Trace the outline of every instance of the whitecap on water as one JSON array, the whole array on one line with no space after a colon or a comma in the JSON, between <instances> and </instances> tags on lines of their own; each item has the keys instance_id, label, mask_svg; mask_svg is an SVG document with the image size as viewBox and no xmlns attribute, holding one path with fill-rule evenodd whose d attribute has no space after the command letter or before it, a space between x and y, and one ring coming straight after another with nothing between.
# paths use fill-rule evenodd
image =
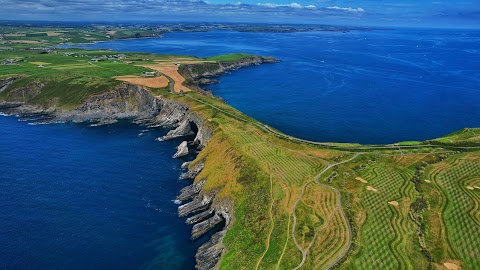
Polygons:
<instances>
[{"instance_id":1,"label":"whitecap on water","mask_svg":"<svg viewBox=\"0 0 480 270\"><path fill-rule=\"evenodd\" d=\"M172 200L174 203L178 205L182 203L182 201L178 200Z\"/></svg>"},{"instance_id":2,"label":"whitecap on water","mask_svg":"<svg viewBox=\"0 0 480 270\"><path fill-rule=\"evenodd\" d=\"M10 116L10 115L0 112L0 116Z\"/></svg>"}]
</instances>

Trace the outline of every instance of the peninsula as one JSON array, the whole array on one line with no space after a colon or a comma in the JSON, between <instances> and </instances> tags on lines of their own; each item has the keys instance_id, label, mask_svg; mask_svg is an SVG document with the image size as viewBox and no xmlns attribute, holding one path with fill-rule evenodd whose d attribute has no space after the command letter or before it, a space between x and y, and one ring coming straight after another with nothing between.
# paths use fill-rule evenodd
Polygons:
<instances>
[{"instance_id":1,"label":"peninsula","mask_svg":"<svg viewBox=\"0 0 480 270\"><path fill-rule=\"evenodd\" d=\"M178 200L183 202L178 209L179 217L187 217L186 222L192 225L192 239L197 238L217 226L223 227L199 248L196 257L197 269L461 269L479 269L480 263L480 220L478 210L480 198L480 128L467 128L441 138L420 142L402 142L385 145L366 145L330 142L313 142L289 136L244 114L202 89L202 85L215 82L217 77L227 71L268 63L274 65L277 59L240 53L206 58L182 56L57 48L26 42L29 32L16 37L23 42L8 42L0 52L0 112L37 118L36 124L67 122L90 122L94 125L110 124L124 117L142 125L171 127L171 131L159 141L195 134L194 140L182 142L176 157L194 149L202 150L194 160L183 165L185 181L191 181L191 185L179 191ZM68 35L59 30L48 30L46 36L60 39ZM23 34L21 29L15 29L17 35Z\"/></svg>"}]
</instances>

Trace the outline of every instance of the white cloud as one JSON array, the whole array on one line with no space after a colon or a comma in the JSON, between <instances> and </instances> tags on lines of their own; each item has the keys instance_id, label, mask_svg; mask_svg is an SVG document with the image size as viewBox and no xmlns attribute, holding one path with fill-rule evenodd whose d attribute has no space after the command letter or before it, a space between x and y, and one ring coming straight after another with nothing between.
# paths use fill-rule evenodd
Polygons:
<instances>
[{"instance_id":1,"label":"white cloud","mask_svg":"<svg viewBox=\"0 0 480 270\"><path fill-rule=\"evenodd\" d=\"M332 6L330 7L326 7L327 9L338 10L344 11L358 13L362 13L366 11L362 8L358 8L344 7Z\"/></svg>"},{"instance_id":2,"label":"white cloud","mask_svg":"<svg viewBox=\"0 0 480 270\"><path fill-rule=\"evenodd\" d=\"M282 4L266 3L258 3L259 6L262 6L271 8L284 7L298 8L302 8L305 7L298 3L293 2L295 3L286 4Z\"/></svg>"}]
</instances>

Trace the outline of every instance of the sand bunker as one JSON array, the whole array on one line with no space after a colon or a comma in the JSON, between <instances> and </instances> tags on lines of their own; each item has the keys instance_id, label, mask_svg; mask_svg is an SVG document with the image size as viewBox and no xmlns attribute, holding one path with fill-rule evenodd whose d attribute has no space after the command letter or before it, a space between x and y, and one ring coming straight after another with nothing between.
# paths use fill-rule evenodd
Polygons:
<instances>
[{"instance_id":1,"label":"sand bunker","mask_svg":"<svg viewBox=\"0 0 480 270\"><path fill-rule=\"evenodd\" d=\"M10 34L4 34L4 36L9 37L24 37L27 35L24 33L12 33Z\"/></svg>"},{"instance_id":2,"label":"sand bunker","mask_svg":"<svg viewBox=\"0 0 480 270\"><path fill-rule=\"evenodd\" d=\"M42 42L40 42L35 40L8 40L9 42L16 43L34 44L38 44Z\"/></svg>"},{"instance_id":3,"label":"sand bunker","mask_svg":"<svg viewBox=\"0 0 480 270\"><path fill-rule=\"evenodd\" d=\"M399 203L396 201L391 201L387 203L394 206L399 206Z\"/></svg>"},{"instance_id":4,"label":"sand bunker","mask_svg":"<svg viewBox=\"0 0 480 270\"><path fill-rule=\"evenodd\" d=\"M51 63L43 62L30 62L31 64L38 65L48 65Z\"/></svg>"},{"instance_id":5,"label":"sand bunker","mask_svg":"<svg viewBox=\"0 0 480 270\"><path fill-rule=\"evenodd\" d=\"M474 190L475 188L471 186L467 186L466 188L470 190Z\"/></svg>"},{"instance_id":6,"label":"sand bunker","mask_svg":"<svg viewBox=\"0 0 480 270\"><path fill-rule=\"evenodd\" d=\"M140 85L153 88L163 88L168 86L169 80L165 77L164 76L151 78L147 78L130 76L118 76L120 77L116 77L116 79L138 85Z\"/></svg>"},{"instance_id":7,"label":"sand bunker","mask_svg":"<svg viewBox=\"0 0 480 270\"><path fill-rule=\"evenodd\" d=\"M63 34L63 32L49 31L46 32L47 36L52 37L54 37L59 36Z\"/></svg>"},{"instance_id":8,"label":"sand bunker","mask_svg":"<svg viewBox=\"0 0 480 270\"><path fill-rule=\"evenodd\" d=\"M378 192L379 191L371 186L367 186L367 188L366 189L370 191Z\"/></svg>"},{"instance_id":9,"label":"sand bunker","mask_svg":"<svg viewBox=\"0 0 480 270\"><path fill-rule=\"evenodd\" d=\"M449 262L446 262L443 264L447 269L452 270L459 270L460 268L459 266L453 263Z\"/></svg>"},{"instance_id":10,"label":"sand bunker","mask_svg":"<svg viewBox=\"0 0 480 270\"><path fill-rule=\"evenodd\" d=\"M431 183L431 181L429 180L425 180L426 183Z\"/></svg>"},{"instance_id":11,"label":"sand bunker","mask_svg":"<svg viewBox=\"0 0 480 270\"><path fill-rule=\"evenodd\" d=\"M367 181L362 178L358 177L355 178L355 179L363 183L369 183Z\"/></svg>"}]
</instances>

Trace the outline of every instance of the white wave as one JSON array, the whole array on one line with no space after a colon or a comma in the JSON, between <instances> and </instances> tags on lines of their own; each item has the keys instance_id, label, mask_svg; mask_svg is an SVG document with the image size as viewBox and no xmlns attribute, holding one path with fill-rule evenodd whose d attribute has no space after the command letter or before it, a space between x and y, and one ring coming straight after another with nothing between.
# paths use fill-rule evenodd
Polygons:
<instances>
[{"instance_id":1,"label":"white wave","mask_svg":"<svg viewBox=\"0 0 480 270\"><path fill-rule=\"evenodd\" d=\"M11 115L7 114L0 112L0 116L9 116Z\"/></svg>"},{"instance_id":2,"label":"white wave","mask_svg":"<svg viewBox=\"0 0 480 270\"><path fill-rule=\"evenodd\" d=\"M174 203L178 205L182 203L182 201L178 200L172 200Z\"/></svg>"}]
</instances>

